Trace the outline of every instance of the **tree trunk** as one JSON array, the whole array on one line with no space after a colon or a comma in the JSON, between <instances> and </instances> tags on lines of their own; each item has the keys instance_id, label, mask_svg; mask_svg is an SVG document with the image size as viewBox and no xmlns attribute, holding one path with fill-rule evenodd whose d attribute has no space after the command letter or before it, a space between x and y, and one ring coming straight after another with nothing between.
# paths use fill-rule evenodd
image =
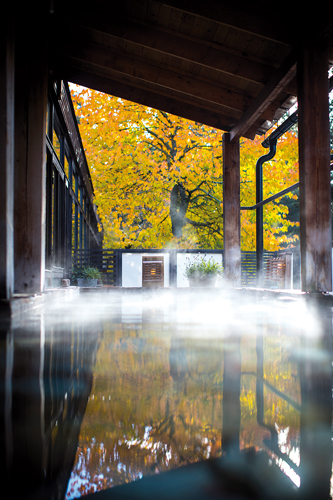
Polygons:
<instances>
[{"instance_id":1,"label":"tree trunk","mask_svg":"<svg viewBox=\"0 0 333 500\"><path fill-rule=\"evenodd\" d=\"M180 238L182 237L182 229L186 224L185 217L190 199L190 194L187 194L182 184L178 183L173 187L171 192L170 199L170 214L172 225L172 233L175 237Z\"/></svg>"}]
</instances>

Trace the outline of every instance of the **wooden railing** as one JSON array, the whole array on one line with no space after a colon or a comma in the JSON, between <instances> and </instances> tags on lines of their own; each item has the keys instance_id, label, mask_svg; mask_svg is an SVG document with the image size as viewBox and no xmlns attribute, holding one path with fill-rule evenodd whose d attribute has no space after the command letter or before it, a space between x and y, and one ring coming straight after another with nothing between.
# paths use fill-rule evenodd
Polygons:
<instances>
[{"instance_id":1,"label":"wooden railing","mask_svg":"<svg viewBox=\"0 0 333 500\"><path fill-rule=\"evenodd\" d=\"M106 249L89 249L85 250L75 250L73 254L73 267L83 267L87 266L91 267L95 267L104 275L106 284L117 286L121 285L121 274L120 263L121 255L118 250Z\"/></svg>"},{"instance_id":2,"label":"wooden railing","mask_svg":"<svg viewBox=\"0 0 333 500\"><path fill-rule=\"evenodd\" d=\"M256 252L252 251L241 251L241 285L247 287L257 287L257 269ZM277 256L277 252L272 252L264 251L264 271L266 270L267 262L272 258Z\"/></svg>"},{"instance_id":3,"label":"wooden railing","mask_svg":"<svg viewBox=\"0 0 333 500\"><path fill-rule=\"evenodd\" d=\"M104 274L105 278L107 284L115 286L122 286L122 253L128 253L130 250L114 249L88 249L86 250L75 250L73 253L73 266L76 267L88 266L95 267ZM256 252L252 251L243 251L241 254L241 286L246 287L257 287L256 257ZM264 254L264 270L266 277L264 286L274 286L274 278L272 281L269 271L271 264L268 264L268 274L266 273L267 263L271 263L273 259L278 257L278 252L270 252L266 251ZM157 254L159 250L131 249L131 253L143 253L147 254L152 253ZM173 266L172 272L177 274L177 266ZM223 250L219 250L214 252L223 254ZM175 275L172 283L176 283ZM170 252L177 252L177 250L172 250ZM192 254L197 251L191 250ZM207 253L212 251L206 249Z\"/></svg>"}]
</instances>

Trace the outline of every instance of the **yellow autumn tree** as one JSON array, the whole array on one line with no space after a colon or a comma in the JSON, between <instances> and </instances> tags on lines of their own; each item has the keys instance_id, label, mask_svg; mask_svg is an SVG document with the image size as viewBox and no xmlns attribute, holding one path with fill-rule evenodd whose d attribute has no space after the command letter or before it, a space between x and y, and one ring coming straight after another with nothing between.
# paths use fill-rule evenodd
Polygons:
<instances>
[{"instance_id":1,"label":"yellow autumn tree","mask_svg":"<svg viewBox=\"0 0 333 500\"><path fill-rule=\"evenodd\" d=\"M263 164L263 198L265 199L298 182L299 177L298 170L298 145L297 132L292 130L285 133L278 141L276 154L273 159ZM263 209L264 231L264 249L271 251L277 250L287 245L296 245L298 238L297 234L288 237L288 229L300 223L289 221L288 216L289 209L281 198L264 205ZM254 140L244 139L241 144L241 206L253 206L256 202L256 166L257 160L269 151L262 146L263 138L258 136ZM241 233L243 250L256 250L256 210L241 211ZM297 190L284 195L294 200L298 199Z\"/></svg>"},{"instance_id":2,"label":"yellow autumn tree","mask_svg":"<svg viewBox=\"0 0 333 500\"><path fill-rule=\"evenodd\" d=\"M223 188L222 141L222 132L213 128L95 91L81 88L71 92L95 189L95 200L105 233L104 246L112 248L160 248L168 246L182 248L223 248L223 231L222 192ZM268 152L260 145L262 139L254 141L244 140L241 146L242 205L254 204L255 182L255 163L259 156ZM287 218L287 207L282 204L274 203L269 206L266 217L266 225L269 231L266 241L270 249L274 249L287 239L283 236L290 224ZM273 160L265 170L267 184L265 195L276 189L275 193L297 175L297 164L293 160L283 160L283 152L277 153L278 168ZM255 248L255 212L242 214L242 247L250 251ZM296 138L290 141L292 150L297 143ZM286 146L286 155L291 153Z\"/></svg>"}]
</instances>

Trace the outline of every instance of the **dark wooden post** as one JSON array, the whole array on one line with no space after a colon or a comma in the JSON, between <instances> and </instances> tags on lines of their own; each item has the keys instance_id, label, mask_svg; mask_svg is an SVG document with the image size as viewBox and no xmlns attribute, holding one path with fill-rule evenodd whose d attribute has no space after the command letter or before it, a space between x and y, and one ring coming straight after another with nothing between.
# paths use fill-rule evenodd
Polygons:
<instances>
[{"instance_id":1,"label":"dark wooden post","mask_svg":"<svg viewBox=\"0 0 333 500\"><path fill-rule=\"evenodd\" d=\"M46 25L42 12L38 15L34 10L29 13L29 21L33 20L32 24L23 20L23 13L18 22L16 32L15 61L16 65L15 80L15 201L14 211L15 227L15 262L15 291L20 292L34 293L43 290L45 273L45 195L46 121L47 95L47 52L46 35L43 31Z\"/></svg>"},{"instance_id":2,"label":"dark wooden post","mask_svg":"<svg viewBox=\"0 0 333 500\"><path fill-rule=\"evenodd\" d=\"M224 254L224 271L226 280L231 284L235 286L240 286L241 282L241 261L240 238L240 162L239 139L230 140L230 134L226 132L223 136L223 208Z\"/></svg>"},{"instance_id":3,"label":"dark wooden post","mask_svg":"<svg viewBox=\"0 0 333 500\"><path fill-rule=\"evenodd\" d=\"M299 133L299 166L300 188L300 230L302 290L310 292L332 291L332 250L331 217L330 172L329 123L328 88L328 53L326 47L317 44L309 44L309 48L302 49L299 54L297 71L298 79Z\"/></svg>"},{"instance_id":4,"label":"dark wooden post","mask_svg":"<svg viewBox=\"0 0 333 500\"><path fill-rule=\"evenodd\" d=\"M5 12L3 28L0 35L0 62L1 66L0 77L0 179L0 293L0 299L9 299L13 293L14 283L14 272L13 249L14 242L13 227L13 200L14 178L14 43L12 18L7 5Z\"/></svg>"},{"instance_id":5,"label":"dark wooden post","mask_svg":"<svg viewBox=\"0 0 333 500\"><path fill-rule=\"evenodd\" d=\"M75 212L74 219L75 219L74 226L74 248L76 251L79 250L79 211L78 207L79 193L79 182L78 175L76 172L75 177L75 194L77 202L75 202Z\"/></svg>"},{"instance_id":6,"label":"dark wooden post","mask_svg":"<svg viewBox=\"0 0 333 500\"><path fill-rule=\"evenodd\" d=\"M169 266L169 286L173 288L177 288L177 251L173 249L169 251L169 259L170 257Z\"/></svg>"},{"instance_id":7,"label":"dark wooden post","mask_svg":"<svg viewBox=\"0 0 333 500\"><path fill-rule=\"evenodd\" d=\"M115 286L121 287L122 285L122 252L120 249L116 249L115 252Z\"/></svg>"}]
</instances>

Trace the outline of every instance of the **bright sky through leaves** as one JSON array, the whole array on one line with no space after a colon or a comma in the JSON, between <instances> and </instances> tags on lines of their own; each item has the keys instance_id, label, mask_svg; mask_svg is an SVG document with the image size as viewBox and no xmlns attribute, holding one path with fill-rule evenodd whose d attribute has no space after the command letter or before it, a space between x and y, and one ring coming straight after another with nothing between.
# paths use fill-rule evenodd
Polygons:
<instances>
[{"instance_id":1,"label":"bright sky through leaves","mask_svg":"<svg viewBox=\"0 0 333 500\"><path fill-rule=\"evenodd\" d=\"M204 125L82 87L70 87L95 191L95 200L104 229L104 246L111 248L159 248L166 247L191 248L223 248L222 163L222 132ZM278 142L277 154L273 160L264 164L264 199L298 181L298 161L297 134L289 130ZM275 250L285 243L295 243L295 238L288 237L287 231L294 223L288 220L288 207L277 200L264 207L265 250ZM241 139L241 206L249 206L255 204L255 165L258 158L268 151L260 145L264 137L257 137L254 141ZM255 250L255 211L242 211L242 250ZM183 227L179 239L173 235L170 214L170 195L175 186L182 186L177 191L176 210L180 211L182 202L181 193L185 197Z\"/></svg>"}]
</instances>

